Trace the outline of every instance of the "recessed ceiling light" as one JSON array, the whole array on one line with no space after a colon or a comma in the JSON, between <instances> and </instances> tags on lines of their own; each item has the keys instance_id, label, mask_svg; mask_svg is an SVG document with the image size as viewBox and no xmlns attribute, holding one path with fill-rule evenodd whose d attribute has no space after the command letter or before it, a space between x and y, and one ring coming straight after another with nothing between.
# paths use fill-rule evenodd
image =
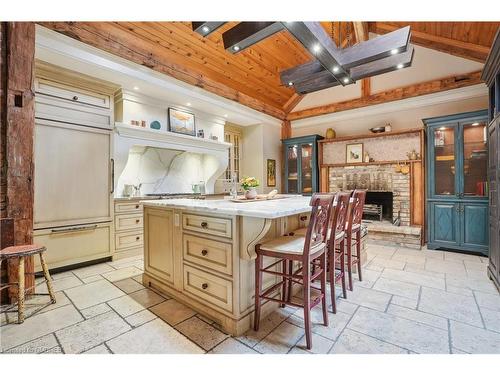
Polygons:
<instances>
[{"instance_id":1,"label":"recessed ceiling light","mask_svg":"<svg viewBox=\"0 0 500 375\"><path fill-rule=\"evenodd\" d=\"M475 122L470 125L474 126L478 126L479 124L479 122Z\"/></svg>"},{"instance_id":2,"label":"recessed ceiling light","mask_svg":"<svg viewBox=\"0 0 500 375\"><path fill-rule=\"evenodd\" d=\"M401 69L405 66L401 63L397 65L398 70L399 69Z\"/></svg>"},{"instance_id":3,"label":"recessed ceiling light","mask_svg":"<svg viewBox=\"0 0 500 375\"><path fill-rule=\"evenodd\" d=\"M439 130L446 130L446 127L442 126L444 127L440 127Z\"/></svg>"},{"instance_id":4,"label":"recessed ceiling light","mask_svg":"<svg viewBox=\"0 0 500 375\"><path fill-rule=\"evenodd\" d=\"M204 33L208 33L210 30L211 29L207 26L203 26L202 29L202 30Z\"/></svg>"},{"instance_id":5,"label":"recessed ceiling light","mask_svg":"<svg viewBox=\"0 0 500 375\"><path fill-rule=\"evenodd\" d=\"M346 76L343 80L344 83L348 83L349 82L349 78L347 77Z\"/></svg>"},{"instance_id":6,"label":"recessed ceiling light","mask_svg":"<svg viewBox=\"0 0 500 375\"><path fill-rule=\"evenodd\" d=\"M390 53L393 55L397 54L399 52L398 49L392 49Z\"/></svg>"},{"instance_id":7,"label":"recessed ceiling light","mask_svg":"<svg viewBox=\"0 0 500 375\"><path fill-rule=\"evenodd\" d=\"M288 81L288 86L293 86L293 82L291 80L289 83Z\"/></svg>"},{"instance_id":8,"label":"recessed ceiling light","mask_svg":"<svg viewBox=\"0 0 500 375\"><path fill-rule=\"evenodd\" d=\"M186 103L187 106L191 106L191 103L189 102Z\"/></svg>"},{"instance_id":9,"label":"recessed ceiling light","mask_svg":"<svg viewBox=\"0 0 500 375\"><path fill-rule=\"evenodd\" d=\"M240 49L241 48L237 45L233 46L233 48L234 51L239 51Z\"/></svg>"},{"instance_id":10,"label":"recessed ceiling light","mask_svg":"<svg viewBox=\"0 0 500 375\"><path fill-rule=\"evenodd\" d=\"M139 87L135 86L132 88L137 91L138 89L139 91Z\"/></svg>"},{"instance_id":11,"label":"recessed ceiling light","mask_svg":"<svg viewBox=\"0 0 500 375\"><path fill-rule=\"evenodd\" d=\"M313 51L315 52L319 52L321 50L321 46L319 44L315 44L314 46L313 44Z\"/></svg>"},{"instance_id":12,"label":"recessed ceiling light","mask_svg":"<svg viewBox=\"0 0 500 375\"><path fill-rule=\"evenodd\" d=\"M338 66L334 66L333 68L333 72L335 73L339 71L339 67Z\"/></svg>"}]
</instances>

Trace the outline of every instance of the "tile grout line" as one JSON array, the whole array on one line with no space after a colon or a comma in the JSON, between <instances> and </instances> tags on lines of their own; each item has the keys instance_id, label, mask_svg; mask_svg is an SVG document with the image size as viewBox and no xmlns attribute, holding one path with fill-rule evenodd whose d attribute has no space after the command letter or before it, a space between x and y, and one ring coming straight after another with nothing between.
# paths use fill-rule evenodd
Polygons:
<instances>
[{"instance_id":1,"label":"tile grout line","mask_svg":"<svg viewBox=\"0 0 500 375\"><path fill-rule=\"evenodd\" d=\"M356 309L348 320L346 324L342 330L339 333L335 339L331 348L328 353L329 355L330 353L338 341L338 340L344 332L347 327L350 323L359 309L361 305L357 305Z\"/></svg>"},{"instance_id":2,"label":"tile grout line","mask_svg":"<svg viewBox=\"0 0 500 375\"><path fill-rule=\"evenodd\" d=\"M453 349L451 334L451 324L450 319L447 319L448 338L449 349L449 353L452 354L452 347Z\"/></svg>"},{"instance_id":3,"label":"tile grout line","mask_svg":"<svg viewBox=\"0 0 500 375\"><path fill-rule=\"evenodd\" d=\"M474 300L480 316L482 324L483 324L483 328L487 330L485 322L479 305L477 299L476 294L474 291L472 292Z\"/></svg>"}]
</instances>

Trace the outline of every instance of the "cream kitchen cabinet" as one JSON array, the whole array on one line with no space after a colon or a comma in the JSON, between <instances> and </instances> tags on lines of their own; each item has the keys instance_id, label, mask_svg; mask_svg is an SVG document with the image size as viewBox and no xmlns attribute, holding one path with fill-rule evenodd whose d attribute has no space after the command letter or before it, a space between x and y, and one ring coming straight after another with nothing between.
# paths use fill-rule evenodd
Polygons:
<instances>
[{"instance_id":1,"label":"cream kitchen cabinet","mask_svg":"<svg viewBox=\"0 0 500 375\"><path fill-rule=\"evenodd\" d=\"M115 199L114 206L114 227L115 231L114 238L114 247L115 249L113 259L118 259L142 254L144 246L143 219L143 209L142 205L139 201L144 198L131 198L129 199Z\"/></svg>"}]
</instances>

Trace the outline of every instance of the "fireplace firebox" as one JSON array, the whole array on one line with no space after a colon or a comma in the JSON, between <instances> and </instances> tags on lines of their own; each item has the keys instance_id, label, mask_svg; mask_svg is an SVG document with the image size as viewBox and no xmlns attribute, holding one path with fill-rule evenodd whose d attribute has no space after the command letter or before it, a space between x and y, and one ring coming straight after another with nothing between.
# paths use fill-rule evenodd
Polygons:
<instances>
[{"instance_id":1,"label":"fireplace firebox","mask_svg":"<svg viewBox=\"0 0 500 375\"><path fill-rule=\"evenodd\" d=\"M365 208L363 214L363 219L368 220L380 220L378 221L386 220L392 222L393 218L393 193L388 191L367 191L365 203Z\"/></svg>"}]
</instances>

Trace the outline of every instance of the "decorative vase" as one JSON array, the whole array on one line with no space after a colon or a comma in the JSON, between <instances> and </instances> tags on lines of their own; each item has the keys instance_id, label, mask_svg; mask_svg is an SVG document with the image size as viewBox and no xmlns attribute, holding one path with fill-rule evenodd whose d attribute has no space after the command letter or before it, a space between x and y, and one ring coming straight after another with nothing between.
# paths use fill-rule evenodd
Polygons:
<instances>
[{"instance_id":1,"label":"decorative vase","mask_svg":"<svg viewBox=\"0 0 500 375\"><path fill-rule=\"evenodd\" d=\"M332 128L328 128L326 132L326 138L329 139L334 139L336 137L336 133L334 129Z\"/></svg>"},{"instance_id":2,"label":"decorative vase","mask_svg":"<svg viewBox=\"0 0 500 375\"><path fill-rule=\"evenodd\" d=\"M257 196L257 192L255 188L250 188L250 189L245 191L245 198L248 199L255 199Z\"/></svg>"}]
</instances>

